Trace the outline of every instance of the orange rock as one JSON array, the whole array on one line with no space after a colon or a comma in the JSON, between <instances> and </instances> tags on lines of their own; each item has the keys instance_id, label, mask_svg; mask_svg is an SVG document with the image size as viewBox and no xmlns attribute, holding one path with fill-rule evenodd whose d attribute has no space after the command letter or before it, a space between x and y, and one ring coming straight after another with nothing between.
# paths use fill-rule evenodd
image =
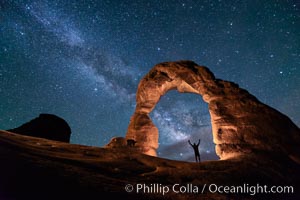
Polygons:
<instances>
[{"instance_id":1,"label":"orange rock","mask_svg":"<svg viewBox=\"0 0 300 200\"><path fill-rule=\"evenodd\" d=\"M216 146L216 153L221 159L225 159L253 152L263 151L272 151L286 154L295 160L299 160L300 156L300 152L298 148L300 145L300 130L288 117L276 110L262 103L247 91L241 88L236 84L232 82L216 79L212 72L208 68L198 65L191 61L180 61L176 62L167 62L158 64L151 69L139 83L136 95L136 108L134 113L131 118L126 137L126 139L133 139L137 141L136 148L140 151L149 155L156 156L156 150L158 147L158 128L153 124L149 115L163 95L170 90L176 89L180 92L189 93L195 93L201 95L204 101L208 103L211 119L213 139Z\"/></svg>"}]
</instances>

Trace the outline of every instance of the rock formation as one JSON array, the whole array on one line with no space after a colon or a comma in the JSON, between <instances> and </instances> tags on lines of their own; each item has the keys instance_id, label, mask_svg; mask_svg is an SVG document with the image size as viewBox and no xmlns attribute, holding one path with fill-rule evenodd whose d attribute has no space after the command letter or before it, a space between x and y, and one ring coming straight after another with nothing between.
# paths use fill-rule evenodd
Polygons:
<instances>
[{"instance_id":1,"label":"rock formation","mask_svg":"<svg viewBox=\"0 0 300 200\"><path fill-rule=\"evenodd\" d=\"M262 103L256 98L248 92L232 82L216 79L212 72L208 68L198 65L191 61L179 61L177 62L167 62L158 64L151 69L139 83L136 95L136 108L134 113L131 118L125 140L133 139L137 142L135 148L139 151L149 155L156 156L156 150L158 147L158 138L159 136L157 127L153 124L149 114L153 109L163 95L170 90L176 89L180 92L184 93L193 93L201 95L204 101L208 103L212 127L213 140L216 145L216 152L219 157L223 159L256 152L273 152L287 155L291 158L299 162L300 154L299 148L300 144L300 130L288 117L276 110Z\"/></svg>"},{"instance_id":2,"label":"rock formation","mask_svg":"<svg viewBox=\"0 0 300 200\"><path fill-rule=\"evenodd\" d=\"M67 122L61 118L55 115L49 114L41 114L36 118L14 129L8 130L9 131L20 134L30 136L44 138L57 141L68 142L70 141L71 130Z\"/></svg>"},{"instance_id":3,"label":"rock formation","mask_svg":"<svg viewBox=\"0 0 300 200\"><path fill-rule=\"evenodd\" d=\"M272 108L260 102L253 96L233 83L216 79L212 73L206 68L189 61L159 63L142 79L138 87L136 109L131 119L126 137L116 137L104 148L57 142L52 140L67 141L70 136L70 129L65 121L55 116L44 114L28 123L12 131L22 133L18 134L0 130L0 159L1 163L0 178L0 199L92 199L96 196L108 196L113 199L171 199L178 200L187 199L194 200L199 199L199 195L204 199L252 199L300 199L300 169L300 130L289 118ZM163 94L172 89L176 89L181 92L191 92L201 95L208 104L211 117L213 139L216 144L216 151L222 160L197 163L177 161L155 157L158 144L158 130L152 122L149 115ZM170 187L170 191L164 195L156 189L136 192L135 186L142 183L151 188L154 183ZM190 184L199 187L199 193L181 192L175 192L171 189L174 183L184 187ZM239 186L247 189L232 191L224 190L233 186ZM219 192L209 190L211 186L224 186ZM278 193L270 192L271 186L279 186ZM20 134L35 136L35 137L26 137ZM37 137L52 139L48 140Z\"/></svg>"}]
</instances>

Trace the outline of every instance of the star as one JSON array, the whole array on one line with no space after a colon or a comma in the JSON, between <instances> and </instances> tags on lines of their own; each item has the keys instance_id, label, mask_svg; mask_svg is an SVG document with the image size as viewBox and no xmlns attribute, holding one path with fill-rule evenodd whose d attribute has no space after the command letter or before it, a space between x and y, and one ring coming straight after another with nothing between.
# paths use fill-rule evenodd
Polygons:
<instances>
[{"instance_id":1,"label":"star","mask_svg":"<svg viewBox=\"0 0 300 200\"><path fill-rule=\"evenodd\" d=\"M5 8L1 16L1 28L0 91L2 96L0 106L0 129L14 128L42 112L60 115L68 121L72 129L71 143L95 146L104 146L113 136L125 137L132 112L134 114L136 93L139 82L155 64L167 61L192 60L200 65L206 66L215 74L216 78L235 82L265 103L279 110L292 119L296 125L300 126L299 83L299 35L298 31L299 9L294 1L280 4L271 0L260 2L245 1L242 5L233 0L223 1L182 1L176 4L169 1L155 1L129 3L124 1L97 1L91 0L66 2L62 0L5 1L0 5ZM207 159L218 159L212 137L212 130L208 105L203 101L201 96L187 93L182 94L175 91L167 92L149 115L159 130L159 156L177 160L193 159L193 154L185 143L188 139L195 141L201 138L201 151L209 154Z\"/></svg>"}]
</instances>

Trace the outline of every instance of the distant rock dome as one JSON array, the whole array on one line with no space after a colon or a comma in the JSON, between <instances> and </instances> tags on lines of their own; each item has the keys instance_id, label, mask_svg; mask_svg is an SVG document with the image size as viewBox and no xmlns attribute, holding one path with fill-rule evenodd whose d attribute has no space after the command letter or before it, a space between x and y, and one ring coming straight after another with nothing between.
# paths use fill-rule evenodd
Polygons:
<instances>
[{"instance_id":1,"label":"distant rock dome","mask_svg":"<svg viewBox=\"0 0 300 200\"><path fill-rule=\"evenodd\" d=\"M55 115L51 114L41 114L36 118L16 128L8 130L8 131L24 135L42 138L58 141L70 143L71 129L67 122L63 119Z\"/></svg>"}]
</instances>

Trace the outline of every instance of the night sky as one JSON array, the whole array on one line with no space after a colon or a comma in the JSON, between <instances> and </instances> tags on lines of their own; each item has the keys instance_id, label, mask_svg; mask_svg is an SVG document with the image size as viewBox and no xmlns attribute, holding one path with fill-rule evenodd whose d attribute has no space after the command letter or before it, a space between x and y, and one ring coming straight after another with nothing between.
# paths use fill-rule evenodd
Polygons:
<instances>
[{"instance_id":1,"label":"night sky","mask_svg":"<svg viewBox=\"0 0 300 200\"><path fill-rule=\"evenodd\" d=\"M41 113L50 113L60 116L68 122L72 130L71 143L95 146L103 146L109 142L112 137L125 136L130 118L134 111L137 86L142 77L157 63L187 59L210 68L217 78L235 82L246 89L260 100L287 115L300 127L300 2L295 0L177 0L131 0L83 0L79 1L69 0L0 0L0 129L14 128L36 117ZM158 154L164 158L194 161L192 148L188 145L187 140L197 142L201 138L200 152L203 159L216 159L212 137L208 106L198 94L182 94L175 91L171 91L163 97L151 115L160 132Z\"/></svg>"}]
</instances>

